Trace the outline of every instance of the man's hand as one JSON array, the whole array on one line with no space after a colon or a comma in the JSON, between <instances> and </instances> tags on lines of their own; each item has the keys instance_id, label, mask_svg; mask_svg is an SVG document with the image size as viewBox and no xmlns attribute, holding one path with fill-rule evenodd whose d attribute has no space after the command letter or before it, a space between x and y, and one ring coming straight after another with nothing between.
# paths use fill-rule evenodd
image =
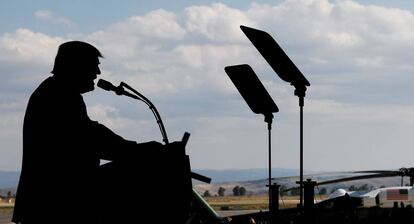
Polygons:
<instances>
[{"instance_id":1,"label":"man's hand","mask_svg":"<svg viewBox=\"0 0 414 224\"><path fill-rule=\"evenodd\" d=\"M145 150L150 150L159 151L163 149L164 145L162 143L155 141L150 141L148 142L140 143L138 144L140 149Z\"/></svg>"},{"instance_id":2,"label":"man's hand","mask_svg":"<svg viewBox=\"0 0 414 224\"><path fill-rule=\"evenodd\" d=\"M181 154L185 154L185 145L180 141L176 141L171 143L170 143L164 146L164 147L167 152L174 153L178 155Z\"/></svg>"}]
</instances>

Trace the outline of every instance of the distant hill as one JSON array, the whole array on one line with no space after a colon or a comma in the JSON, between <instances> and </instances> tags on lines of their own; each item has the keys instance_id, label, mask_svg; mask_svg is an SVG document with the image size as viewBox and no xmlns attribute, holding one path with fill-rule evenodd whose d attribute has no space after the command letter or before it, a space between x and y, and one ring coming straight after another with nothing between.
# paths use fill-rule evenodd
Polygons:
<instances>
[{"instance_id":1,"label":"distant hill","mask_svg":"<svg viewBox=\"0 0 414 224\"><path fill-rule=\"evenodd\" d=\"M192 170L195 172L211 178L213 183L230 182L248 181L253 180L264 179L268 177L268 169L262 168L254 168L250 169L226 169L220 170L204 169L200 169ZM19 179L20 171L0 171L0 188L11 188L16 187ZM297 176L299 173L299 171L295 169L278 168L274 168L272 171L272 176L274 177ZM308 174L309 172L304 171Z\"/></svg>"},{"instance_id":2,"label":"distant hill","mask_svg":"<svg viewBox=\"0 0 414 224\"><path fill-rule=\"evenodd\" d=\"M267 183L268 170L264 168L259 168L255 169L237 169L219 170L197 169L192 171L212 178L212 184L205 184L193 180L194 188L201 193L208 189L211 192L217 192L219 187L223 187L227 189L226 194L232 192L232 188L237 185L243 186L252 194L267 194L267 189L266 185ZM382 186L399 186L401 179L400 177L392 177L390 178L383 178L371 179L339 183L320 187L327 188L329 193L332 189L343 188L347 189L350 185L360 186L364 184L368 184L375 188ZM272 171L272 177L276 178L271 182L275 182L288 188L291 187L296 186L296 181L298 181L298 175L299 171L295 169L275 168ZM20 171L0 171L0 195L10 190L14 192L17 187ZM314 180L321 181L331 179L342 178L350 175L351 174L337 173L338 172L321 174L311 175L311 174L316 172L304 171L305 175L304 179L311 178ZM405 184L407 184L409 178L405 178Z\"/></svg>"},{"instance_id":3,"label":"distant hill","mask_svg":"<svg viewBox=\"0 0 414 224\"><path fill-rule=\"evenodd\" d=\"M212 178L212 183L233 182L248 181L268 178L268 169L264 168L254 168L250 169L228 169L220 170L200 169L196 169L192 171L208 177ZM299 176L299 170L295 169L277 168L272 168L272 177ZM304 173L310 173L310 171L304 171Z\"/></svg>"},{"instance_id":4,"label":"distant hill","mask_svg":"<svg viewBox=\"0 0 414 224\"><path fill-rule=\"evenodd\" d=\"M213 183L230 182L236 182L263 179L267 178L268 174L268 170L264 168L256 168L254 169L236 169L214 170L205 169L193 170L193 171L200 174L207 176L211 178ZM5 188L15 188L17 187L20 171L0 171L0 189ZM272 171L272 177L294 176L298 175L299 171L294 169L274 168Z\"/></svg>"},{"instance_id":5,"label":"distant hill","mask_svg":"<svg viewBox=\"0 0 414 224\"><path fill-rule=\"evenodd\" d=\"M201 194L207 190L213 195L217 194L219 188L221 187L225 189L225 195L232 195L232 189L236 186L244 187L247 191L248 194L267 194L269 189L265 186L268 184L268 180L265 178L262 179L253 179L246 181L232 181L208 184L203 183L199 183L193 182L194 189ZM327 185L320 186L315 188L316 193L317 192L324 187L329 193L338 188L349 189L350 186L360 187L367 184L368 190L375 189L384 186L388 187L391 186L400 186L401 177L387 177L383 178L367 179L336 183ZM306 175L303 179L312 178L312 180L320 181L336 179L340 178L349 177L351 174L331 173L326 173L328 174ZM299 180L299 176L291 176L289 177L279 177L275 178L272 182L280 185L285 188L289 188L298 186L295 182ZM405 178L404 185L408 183L409 178Z\"/></svg>"}]
</instances>

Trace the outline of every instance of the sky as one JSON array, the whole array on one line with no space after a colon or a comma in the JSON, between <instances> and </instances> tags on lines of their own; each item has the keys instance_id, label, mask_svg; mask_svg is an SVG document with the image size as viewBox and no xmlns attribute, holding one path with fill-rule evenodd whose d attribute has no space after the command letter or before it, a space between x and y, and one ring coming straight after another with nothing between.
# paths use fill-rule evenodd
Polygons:
<instances>
[{"instance_id":1,"label":"sky","mask_svg":"<svg viewBox=\"0 0 414 224\"><path fill-rule=\"evenodd\" d=\"M0 2L0 146L0 170L20 170L22 153L22 130L25 108L31 93L50 73L58 46L65 41L78 40L89 42L98 48L105 55L101 62L102 78L117 84L123 81L136 89L152 101L161 115L170 141L180 140L185 131L192 133L186 149L193 169L230 169L267 168L268 150L267 127L262 115L252 113L224 71L225 65L250 64L280 109L274 116L272 134L272 167L299 168L299 113L298 98L293 94L294 88L277 76L238 27L244 25L266 31L272 36L311 83L306 93L304 111L304 166L305 170L326 171L381 169L394 169L414 166L414 151L412 142L414 126L413 84L414 80L414 3L407 1L366 0L362 1L306 0L214 1L123 1L108 0L98 1L63 1L41 0L35 2L5 0ZM151 111L141 102L97 89L84 95L90 117L109 127L124 138L141 142L153 140L162 142L162 137Z\"/></svg>"}]
</instances>

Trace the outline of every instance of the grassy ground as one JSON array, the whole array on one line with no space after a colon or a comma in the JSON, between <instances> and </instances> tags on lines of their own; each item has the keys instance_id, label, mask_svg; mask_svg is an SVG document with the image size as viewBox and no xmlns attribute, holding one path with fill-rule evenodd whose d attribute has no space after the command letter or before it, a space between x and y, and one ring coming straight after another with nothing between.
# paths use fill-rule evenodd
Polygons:
<instances>
[{"instance_id":1,"label":"grassy ground","mask_svg":"<svg viewBox=\"0 0 414 224\"><path fill-rule=\"evenodd\" d=\"M246 196L240 196L206 197L204 198L209 204L211 206L217 211L222 210L268 210L268 195L248 195ZM283 196L279 201L279 205L280 209L296 207L299 202L299 196ZM5 203L0 201L0 213L9 213L13 211L13 204ZM316 196L316 199L319 200L326 198L326 196Z\"/></svg>"},{"instance_id":2,"label":"grassy ground","mask_svg":"<svg viewBox=\"0 0 414 224\"><path fill-rule=\"evenodd\" d=\"M252 195L250 196L235 196L213 197L208 197L204 198L216 211L223 210L268 210L268 199L267 195ZM279 202L280 209L296 207L299 202L299 196L284 196ZM316 196L317 201L325 198L323 195L321 199L319 196Z\"/></svg>"},{"instance_id":3,"label":"grassy ground","mask_svg":"<svg viewBox=\"0 0 414 224\"><path fill-rule=\"evenodd\" d=\"M13 204L1 203L0 204L0 224L10 224L13 212Z\"/></svg>"},{"instance_id":4,"label":"grassy ground","mask_svg":"<svg viewBox=\"0 0 414 224\"><path fill-rule=\"evenodd\" d=\"M13 205L4 205L0 203L0 214L8 213L12 213L14 208Z\"/></svg>"},{"instance_id":5,"label":"grassy ground","mask_svg":"<svg viewBox=\"0 0 414 224\"><path fill-rule=\"evenodd\" d=\"M216 211L219 210L268 210L268 197L264 195L253 195L251 196L235 196L213 197L208 197L204 198ZM295 207L298 202L297 197L284 197L283 200L284 203L280 202L280 207Z\"/></svg>"}]
</instances>

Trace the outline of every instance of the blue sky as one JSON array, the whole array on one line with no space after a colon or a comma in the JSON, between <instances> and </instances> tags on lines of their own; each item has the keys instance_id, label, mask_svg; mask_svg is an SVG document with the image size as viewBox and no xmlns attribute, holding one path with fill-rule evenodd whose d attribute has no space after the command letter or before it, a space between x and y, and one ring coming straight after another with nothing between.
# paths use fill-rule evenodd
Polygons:
<instances>
[{"instance_id":1,"label":"blue sky","mask_svg":"<svg viewBox=\"0 0 414 224\"><path fill-rule=\"evenodd\" d=\"M167 1L124 1L120 2L115 0L109 0L101 1L97 0L91 1L74 0L69 3L67 2L48 0L40 0L35 3L29 4L25 1L3 1L0 3L2 15L0 23L2 31L12 31L18 27L25 27L39 29L57 33L52 27L43 26L37 21L33 19L33 13L38 10L49 9L55 13L63 17L69 18L77 24L82 24L76 27L76 31L88 32L96 30L114 22L123 20L133 15L146 14L144 13L161 8L170 11L178 12L191 5L208 5L215 1L201 0L190 1L186 0L178 0L173 2ZM231 1L221 1L227 5L236 7L242 9L246 9L251 3L251 1L239 0L233 0ZM265 3L270 1L255 1ZM10 19L14 20L10 24ZM271 1L274 3L279 1Z\"/></svg>"},{"instance_id":2,"label":"blue sky","mask_svg":"<svg viewBox=\"0 0 414 224\"><path fill-rule=\"evenodd\" d=\"M68 30L56 29L59 27L51 27L33 20L33 13L39 10L49 9L58 15L67 18L79 25L71 29L81 32L88 32L103 28L107 25L117 21L123 20L132 15L137 15L161 8L170 11L178 12L191 5L208 5L214 2L220 1L198 0L189 1L187 0L177 0L173 2L160 0L149 1L122 1L122 3L116 0L107 0L103 1L95 0L84 1L80 0L74 0L69 3L68 2L48 0L39 0L34 3L29 4L25 1L20 0L16 1L5 0L0 2L0 19L0 30L3 32L12 32L18 27L23 27L36 29L39 31L46 31L49 33L60 33ZM358 2L367 5L371 4L388 7L395 7L410 10L414 9L414 4L408 0L397 1L379 0L363 0ZM277 0L272 1L266 0L251 1L243 0L226 0L221 2L231 7L244 10L248 8L253 2L261 4L276 4L283 1Z\"/></svg>"},{"instance_id":3,"label":"blue sky","mask_svg":"<svg viewBox=\"0 0 414 224\"><path fill-rule=\"evenodd\" d=\"M102 78L118 83L124 81L142 92L156 105L164 121L170 141L179 140L185 131L192 133L187 150L194 169L218 169L267 168L267 133L263 117L252 113L224 72L223 66L246 63L252 66L279 107L280 112L275 115L273 133L273 167L297 168L299 164L299 110L293 88L278 78L239 29L240 24L265 30L273 36L312 84L305 99L305 170L326 170L384 169L413 166L414 152L411 141L414 122L413 88L414 24L414 4L410 1L329 1L325 0L247 1L173 1L122 1L77 1L39 1L29 4L25 1L0 1L0 70L3 80L0 85L0 170L19 170L21 163L21 136L23 115L28 98L37 85L49 75L58 45L65 41L76 39L92 43L102 51L105 57L101 62ZM84 95L90 117L106 125L127 139L139 141L162 140L152 115L145 105L99 90Z\"/></svg>"}]
</instances>

